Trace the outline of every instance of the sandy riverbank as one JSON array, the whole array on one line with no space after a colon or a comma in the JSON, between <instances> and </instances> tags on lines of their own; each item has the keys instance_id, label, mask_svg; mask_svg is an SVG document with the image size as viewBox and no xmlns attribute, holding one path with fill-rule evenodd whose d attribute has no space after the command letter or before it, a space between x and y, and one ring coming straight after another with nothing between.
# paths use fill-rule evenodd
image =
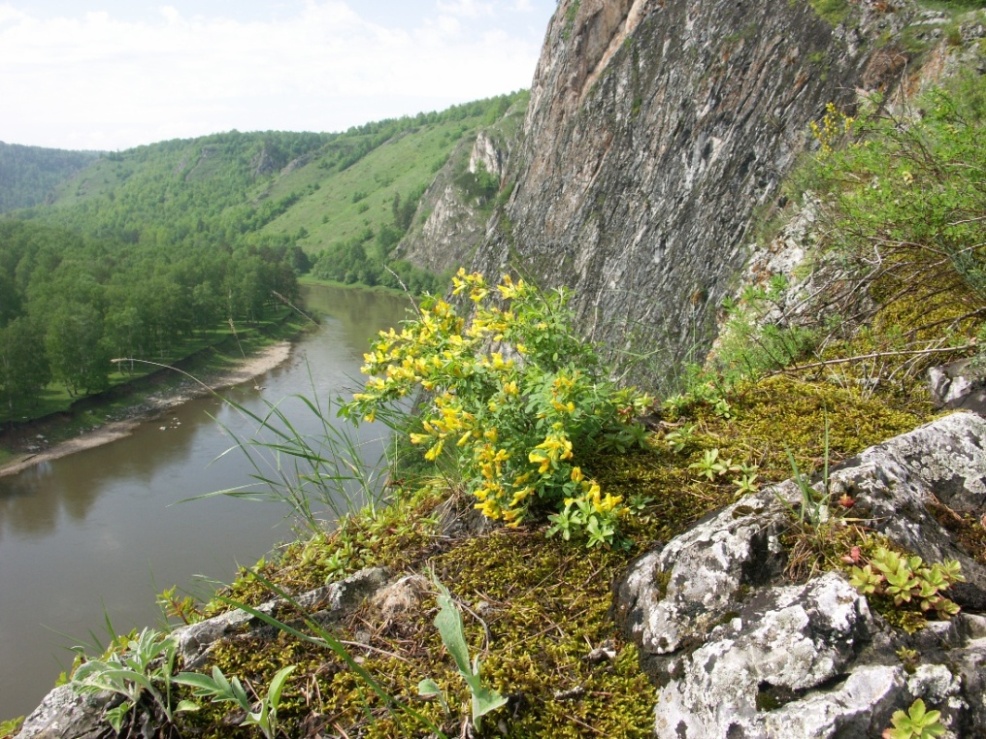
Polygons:
<instances>
[{"instance_id":1,"label":"sandy riverbank","mask_svg":"<svg viewBox=\"0 0 986 739\"><path fill-rule=\"evenodd\" d=\"M15 474L35 465L108 443L127 436L140 424L169 409L213 391L237 385L264 374L288 359L292 346L290 342L283 341L266 348L257 354L246 359L233 370L211 376L204 381L189 381L171 393L146 397L142 410L130 418L106 424L78 437L61 442L45 450L14 459L0 468L0 476Z\"/></svg>"}]
</instances>

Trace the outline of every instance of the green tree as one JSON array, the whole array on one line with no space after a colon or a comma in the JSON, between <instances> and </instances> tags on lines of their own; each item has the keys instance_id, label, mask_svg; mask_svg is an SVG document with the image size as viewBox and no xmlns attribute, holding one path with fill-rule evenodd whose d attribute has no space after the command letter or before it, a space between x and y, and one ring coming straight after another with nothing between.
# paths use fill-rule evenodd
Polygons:
<instances>
[{"instance_id":1,"label":"green tree","mask_svg":"<svg viewBox=\"0 0 986 739\"><path fill-rule=\"evenodd\" d=\"M91 305L72 302L66 302L50 316L44 339L46 353L51 366L53 377L64 384L70 395L74 396L81 392L89 393L104 390L108 385L108 375L111 367L109 354L103 343L103 321L98 311Z\"/></svg>"},{"instance_id":2,"label":"green tree","mask_svg":"<svg viewBox=\"0 0 986 739\"><path fill-rule=\"evenodd\" d=\"M18 317L0 329L0 390L9 410L13 411L16 402L26 400L28 405L33 405L42 389L51 382L51 371L44 349L44 338L33 320L27 317Z\"/></svg>"}]
</instances>

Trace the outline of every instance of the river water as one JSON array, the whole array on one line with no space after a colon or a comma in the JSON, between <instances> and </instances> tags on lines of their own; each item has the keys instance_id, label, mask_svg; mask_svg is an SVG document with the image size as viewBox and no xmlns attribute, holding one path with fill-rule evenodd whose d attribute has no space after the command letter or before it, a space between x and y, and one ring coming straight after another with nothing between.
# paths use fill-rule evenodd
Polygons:
<instances>
[{"instance_id":1,"label":"river water","mask_svg":"<svg viewBox=\"0 0 986 739\"><path fill-rule=\"evenodd\" d=\"M72 660L71 646L107 642L107 620L117 632L164 623L154 596L174 584L182 592L206 598L213 589L209 581L229 582L239 565L252 565L279 543L293 539L294 527L283 504L247 502L226 497L180 502L191 497L250 483L251 464L239 450L223 455L235 444L230 433L243 440L255 435L256 425L214 397L189 402L139 426L128 438L42 464L15 476L0 477L0 720L30 713ZM323 403L351 392L359 381L359 365L372 337L404 318L409 301L391 295L339 288L309 287L305 296L308 309L323 319L320 328L296 342L289 360L264 376L226 391L224 395L258 414L276 403L302 432L316 434L320 423L294 395L315 396ZM371 426L359 430L371 457L379 454L384 429Z\"/></svg>"}]
</instances>

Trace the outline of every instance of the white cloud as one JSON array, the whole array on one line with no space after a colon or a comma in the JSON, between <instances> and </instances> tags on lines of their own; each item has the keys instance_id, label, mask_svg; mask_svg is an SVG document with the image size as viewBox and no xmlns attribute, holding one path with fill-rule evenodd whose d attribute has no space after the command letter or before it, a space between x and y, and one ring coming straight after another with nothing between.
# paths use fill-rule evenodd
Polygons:
<instances>
[{"instance_id":1,"label":"white cloud","mask_svg":"<svg viewBox=\"0 0 986 739\"><path fill-rule=\"evenodd\" d=\"M400 26L368 21L347 3L306 1L297 11L269 20L247 20L191 14L165 4L143 19L126 19L103 11L45 19L9 4L0 5L0 97L4 102L4 114L0 119L0 141L70 148L122 148L169 138L194 136L230 129L338 130L375 119L419 112L529 86L542 39L490 21L490 4L469 0L438 1L439 15ZM554 1L542 0L546 20Z\"/></svg>"},{"instance_id":2,"label":"white cloud","mask_svg":"<svg viewBox=\"0 0 986 739\"><path fill-rule=\"evenodd\" d=\"M450 0L445 2L438 0L437 6L441 12L468 18L490 17L494 15L492 3L477 2L479 0Z\"/></svg>"}]
</instances>

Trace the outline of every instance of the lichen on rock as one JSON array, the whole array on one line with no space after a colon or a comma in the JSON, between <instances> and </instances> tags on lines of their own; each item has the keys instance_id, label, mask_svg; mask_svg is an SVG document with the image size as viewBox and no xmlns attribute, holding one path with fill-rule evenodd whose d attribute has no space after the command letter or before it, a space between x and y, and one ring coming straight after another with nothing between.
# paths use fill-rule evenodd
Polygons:
<instances>
[{"instance_id":1,"label":"lichen on rock","mask_svg":"<svg viewBox=\"0 0 986 739\"><path fill-rule=\"evenodd\" d=\"M654 733L659 737L801 737L876 736L889 724L891 714L921 696L943 706L943 721L956 737L981 720L981 677L969 668L986 658L982 596L986 572L925 509L930 500L944 498L959 509L985 511L982 488L986 475L986 420L960 412L868 449L831 472L825 491L830 495L852 494L853 524L878 533L928 561L960 560L968 582L954 586L953 597L972 613L962 613L951 622L933 622L913 636L891 625L850 585L844 572L830 571L795 586L786 582L779 533L793 525L802 493L790 481L741 500L636 562L617 589L617 610L627 635L641 646L643 665L659 684ZM920 644L921 663L910 675L897 654ZM759 552L767 554L774 567L751 567Z\"/></svg>"}]
</instances>

